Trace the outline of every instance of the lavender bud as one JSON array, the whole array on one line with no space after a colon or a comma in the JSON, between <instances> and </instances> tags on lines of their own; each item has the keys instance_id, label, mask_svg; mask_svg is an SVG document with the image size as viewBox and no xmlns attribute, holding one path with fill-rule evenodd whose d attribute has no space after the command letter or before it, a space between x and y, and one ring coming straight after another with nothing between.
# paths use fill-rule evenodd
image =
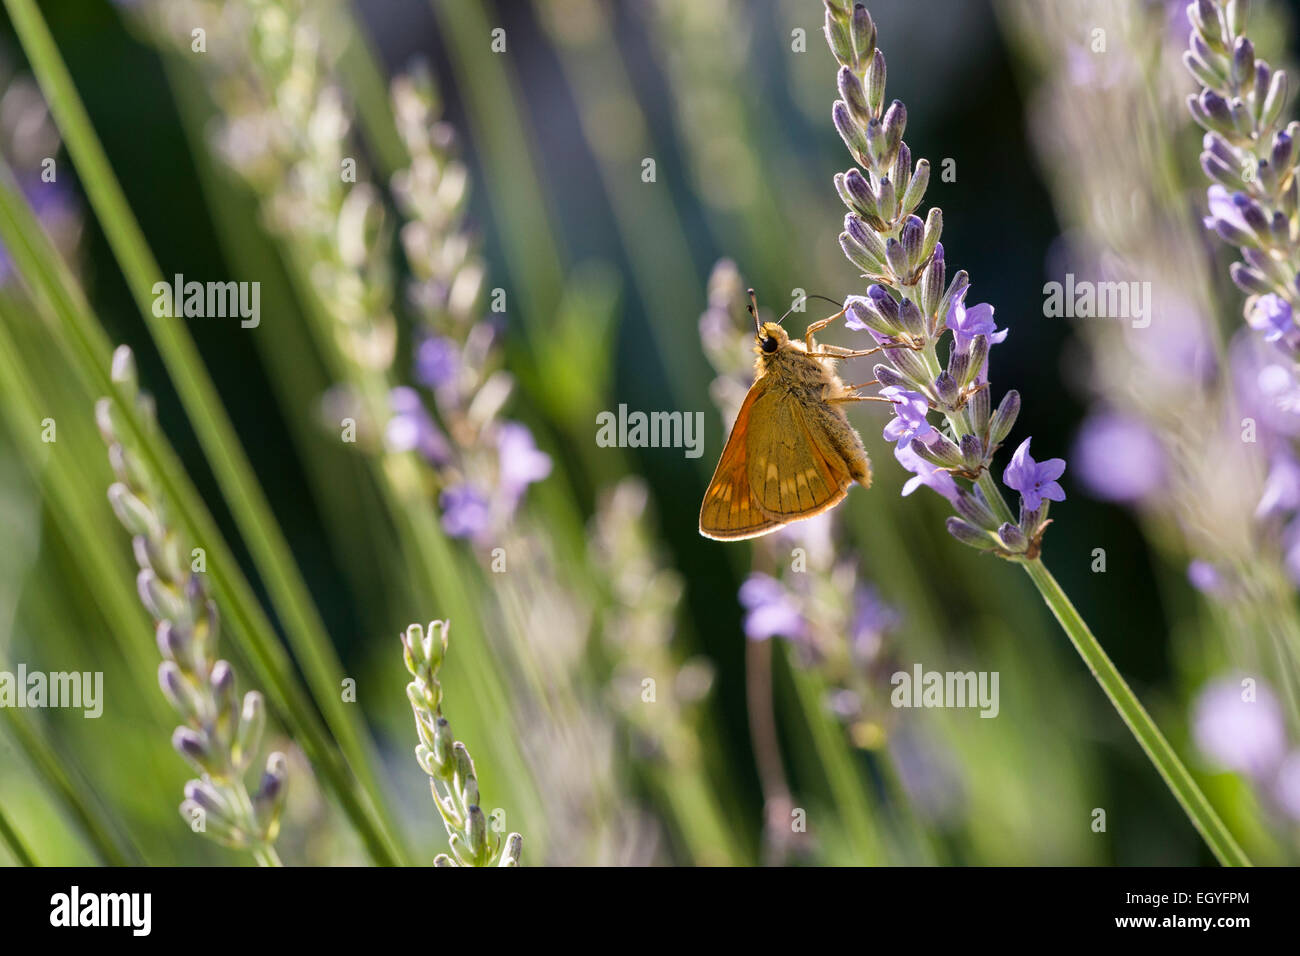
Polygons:
<instances>
[{"instance_id":1,"label":"lavender bud","mask_svg":"<svg viewBox=\"0 0 1300 956\"><path fill-rule=\"evenodd\" d=\"M886 261L893 275L903 281L910 273L909 263L902 243L897 239L891 237L887 239L885 245Z\"/></svg>"},{"instance_id":2,"label":"lavender bud","mask_svg":"<svg viewBox=\"0 0 1300 956\"><path fill-rule=\"evenodd\" d=\"M935 379L934 386L935 393L941 404L950 409L954 408L960 395L960 390L955 378L946 371L942 371Z\"/></svg>"},{"instance_id":3,"label":"lavender bud","mask_svg":"<svg viewBox=\"0 0 1300 956\"><path fill-rule=\"evenodd\" d=\"M218 818L229 825L229 809L226 802L214 787L206 781L190 780L184 786L185 799L202 809L206 815Z\"/></svg>"},{"instance_id":4,"label":"lavender bud","mask_svg":"<svg viewBox=\"0 0 1300 956\"><path fill-rule=\"evenodd\" d=\"M984 385L970 392L967 401L967 414L975 433L984 434L987 430L990 418L991 402L988 385Z\"/></svg>"},{"instance_id":5,"label":"lavender bud","mask_svg":"<svg viewBox=\"0 0 1300 956\"><path fill-rule=\"evenodd\" d=\"M979 333L972 338L968 351L969 363L966 368L964 376L958 378L959 386L964 389L973 383L983 369L988 358L989 350L988 337L983 333Z\"/></svg>"},{"instance_id":6,"label":"lavender bud","mask_svg":"<svg viewBox=\"0 0 1300 956\"><path fill-rule=\"evenodd\" d=\"M881 51L877 49L874 53L870 64L865 75L864 85L869 109L873 115L878 115L883 104L886 78L887 73L885 59Z\"/></svg>"},{"instance_id":7,"label":"lavender bud","mask_svg":"<svg viewBox=\"0 0 1300 956\"><path fill-rule=\"evenodd\" d=\"M970 352L952 348L949 353L947 369L947 374L957 383L964 386L966 378L970 365Z\"/></svg>"},{"instance_id":8,"label":"lavender bud","mask_svg":"<svg viewBox=\"0 0 1300 956\"><path fill-rule=\"evenodd\" d=\"M876 364L873 369L873 375L882 386L902 388L908 390L915 390L915 384L900 374L893 367L882 364Z\"/></svg>"},{"instance_id":9,"label":"lavender bud","mask_svg":"<svg viewBox=\"0 0 1300 956\"><path fill-rule=\"evenodd\" d=\"M1280 176L1288 166L1292 157L1293 141L1291 136L1285 131L1279 131L1274 138L1271 151L1270 163Z\"/></svg>"},{"instance_id":10,"label":"lavender bud","mask_svg":"<svg viewBox=\"0 0 1300 956\"><path fill-rule=\"evenodd\" d=\"M469 805L469 824L467 828L467 841L469 850L476 860L486 862L487 838L487 826L486 817L480 807L476 805Z\"/></svg>"},{"instance_id":11,"label":"lavender bud","mask_svg":"<svg viewBox=\"0 0 1300 956\"><path fill-rule=\"evenodd\" d=\"M224 718L233 710L235 685L235 678L234 671L228 661L219 660L214 664L209 677L209 683L212 691L213 699L217 706L219 716Z\"/></svg>"},{"instance_id":12,"label":"lavender bud","mask_svg":"<svg viewBox=\"0 0 1300 956\"><path fill-rule=\"evenodd\" d=\"M910 186L912 175L911 153L906 143L900 143L896 150L888 171L889 178L895 185L895 189L905 197ZM909 210L904 209L902 213L906 214Z\"/></svg>"},{"instance_id":13,"label":"lavender bud","mask_svg":"<svg viewBox=\"0 0 1300 956\"><path fill-rule=\"evenodd\" d=\"M953 302L959 299L969 286L969 277L965 271L961 270L954 277L943 297L940 301L937 313L940 323L945 323Z\"/></svg>"},{"instance_id":14,"label":"lavender bud","mask_svg":"<svg viewBox=\"0 0 1300 956\"><path fill-rule=\"evenodd\" d=\"M1237 84L1244 85L1254 79L1255 67L1254 46L1246 36L1238 36L1236 40L1231 61L1232 77Z\"/></svg>"},{"instance_id":15,"label":"lavender bud","mask_svg":"<svg viewBox=\"0 0 1300 956\"><path fill-rule=\"evenodd\" d=\"M973 472L979 471L985 464L984 446L980 438L974 434L963 435L960 441L960 448L963 462L967 470Z\"/></svg>"},{"instance_id":16,"label":"lavender bud","mask_svg":"<svg viewBox=\"0 0 1300 956\"><path fill-rule=\"evenodd\" d=\"M161 690L171 706L187 721L196 715L196 707L193 692L184 677L179 666L171 661L164 661L159 666L158 679Z\"/></svg>"},{"instance_id":17,"label":"lavender bud","mask_svg":"<svg viewBox=\"0 0 1300 956\"><path fill-rule=\"evenodd\" d=\"M863 245L856 241L847 231L841 233L839 237L840 246L846 257L858 268L868 275L880 275L884 269L884 263L873 257Z\"/></svg>"},{"instance_id":18,"label":"lavender bud","mask_svg":"<svg viewBox=\"0 0 1300 956\"><path fill-rule=\"evenodd\" d=\"M1281 115L1287 98L1289 82L1289 78L1284 70L1278 70L1274 72L1260 112L1261 126L1269 127L1275 124Z\"/></svg>"},{"instance_id":19,"label":"lavender bud","mask_svg":"<svg viewBox=\"0 0 1300 956\"><path fill-rule=\"evenodd\" d=\"M1267 294L1273 291L1273 286L1261 273L1239 262L1234 262L1229 267L1230 278L1240 289L1248 294Z\"/></svg>"},{"instance_id":20,"label":"lavender bud","mask_svg":"<svg viewBox=\"0 0 1300 956\"><path fill-rule=\"evenodd\" d=\"M835 186L844 204L852 211L867 220L878 219L875 197L866 180L858 169L854 168L845 173L834 176Z\"/></svg>"},{"instance_id":21,"label":"lavender bud","mask_svg":"<svg viewBox=\"0 0 1300 956\"><path fill-rule=\"evenodd\" d=\"M874 54L877 35L876 27L865 5L856 2L853 8L850 24L850 36L856 64L865 64Z\"/></svg>"},{"instance_id":22,"label":"lavender bud","mask_svg":"<svg viewBox=\"0 0 1300 956\"><path fill-rule=\"evenodd\" d=\"M925 363L912 348L900 347L886 347L885 355L900 373L914 383L928 383L930 379L930 372Z\"/></svg>"},{"instance_id":23,"label":"lavender bud","mask_svg":"<svg viewBox=\"0 0 1300 956\"><path fill-rule=\"evenodd\" d=\"M247 768L260 748L266 721L265 705L262 695L255 691L249 691L244 697L239 720L234 736L231 749L232 764L241 771Z\"/></svg>"},{"instance_id":24,"label":"lavender bud","mask_svg":"<svg viewBox=\"0 0 1300 956\"><path fill-rule=\"evenodd\" d=\"M128 399L134 400L138 392L138 378L132 351L128 346L120 345L115 350L112 356L110 368L110 378L118 387L119 392Z\"/></svg>"},{"instance_id":25,"label":"lavender bud","mask_svg":"<svg viewBox=\"0 0 1300 956\"><path fill-rule=\"evenodd\" d=\"M868 109L864 91L859 79L849 67L843 65L839 71L837 79L839 94L847 106L853 120L860 126L867 126L872 117ZM870 143L870 133L868 133L868 143Z\"/></svg>"},{"instance_id":26,"label":"lavender bud","mask_svg":"<svg viewBox=\"0 0 1300 956\"><path fill-rule=\"evenodd\" d=\"M510 833L506 839L499 865L503 867L515 867L519 865L522 848L522 836L517 833ZM859 4L857 9L865 9Z\"/></svg>"},{"instance_id":27,"label":"lavender bud","mask_svg":"<svg viewBox=\"0 0 1300 956\"><path fill-rule=\"evenodd\" d=\"M162 534L153 511L141 499L137 497L122 482L115 482L108 488L108 499L118 520L131 535L142 535L152 539Z\"/></svg>"},{"instance_id":28,"label":"lavender bud","mask_svg":"<svg viewBox=\"0 0 1300 956\"><path fill-rule=\"evenodd\" d=\"M156 620L184 620L184 606L169 586L161 582L153 570L149 568L141 569L137 577L137 590L142 603Z\"/></svg>"},{"instance_id":29,"label":"lavender bud","mask_svg":"<svg viewBox=\"0 0 1300 956\"><path fill-rule=\"evenodd\" d=\"M848 304L848 312L850 319L850 328L855 326L870 329L885 336L893 337L899 334L900 330L896 317L893 321L886 318L875 304L868 300L855 296Z\"/></svg>"},{"instance_id":30,"label":"lavender bud","mask_svg":"<svg viewBox=\"0 0 1300 956\"><path fill-rule=\"evenodd\" d=\"M286 786L288 767L284 754L277 752L269 756L256 793L252 795L254 813L261 830L263 839L268 842L272 841L278 833L280 816L284 803L287 790Z\"/></svg>"},{"instance_id":31,"label":"lavender bud","mask_svg":"<svg viewBox=\"0 0 1300 956\"><path fill-rule=\"evenodd\" d=\"M156 631L156 641L160 652L168 661L174 661L189 670L188 652L190 645L186 630L170 621L163 620L158 623Z\"/></svg>"},{"instance_id":32,"label":"lavender bud","mask_svg":"<svg viewBox=\"0 0 1300 956\"><path fill-rule=\"evenodd\" d=\"M212 756L205 735L188 727L177 727L173 734L172 741L174 749L201 773L209 773Z\"/></svg>"},{"instance_id":33,"label":"lavender bud","mask_svg":"<svg viewBox=\"0 0 1300 956\"><path fill-rule=\"evenodd\" d=\"M833 106L832 117L835 126L846 146L856 161L865 166L870 165L866 136L860 126L854 122L848 107L842 100L836 100Z\"/></svg>"},{"instance_id":34,"label":"lavender bud","mask_svg":"<svg viewBox=\"0 0 1300 956\"><path fill-rule=\"evenodd\" d=\"M1010 390L1005 394L991 420L990 425L990 444L995 445L1002 443L1011 430L1018 416L1021 402L1019 394L1016 390Z\"/></svg>"},{"instance_id":35,"label":"lavender bud","mask_svg":"<svg viewBox=\"0 0 1300 956\"><path fill-rule=\"evenodd\" d=\"M884 222L893 222L898 214L897 196L892 182L887 176L880 178L877 189L877 204Z\"/></svg>"},{"instance_id":36,"label":"lavender bud","mask_svg":"<svg viewBox=\"0 0 1300 956\"><path fill-rule=\"evenodd\" d=\"M920 267L922 260L921 253L924 229L924 225L921 219L915 216L908 216L899 237L907 264L909 277Z\"/></svg>"},{"instance_id":37,"label":"lavender bud","mask_svg":"<svg viewBox=\"0 0 1300 956\"><path fill-rule=\"evenodd\" d=\"M946 522L947 531L958 541L981 550L994 550L997 546L997 542L986 532L979 529L956 517L947 517Z\"/></svg>"},{"instance_id":38,"label":"lavender bud","mask_svg":"<svg viewBox=\"0 0 1300 956\"><path fill-rule=\"evenodd\" d=\"M922 159L917 162L915 170L906 188L902 203L902 211L906 214L910 214L919 206L923 199L928 185L930 173L930 165L927 159Z\"/></svg>"},{"instance_id":39,"label":"lavender bud","mask_svg":"<svg viewBox=\"0 0 1300 956\"><path fill-rule=\"evenodd\" d=\"M1225 78L1207 63L1205 59L1191 50L1183 51L1182 58L1184 65L1202 87L1219 87L1225 85Z\"/></svg>"},{"instance_id":40,"label":"lavender bud","mask_svg":"<svg viewBox=\"0 0 1300 956\"><path fill-rule=\"evenodd\" d=\"M930 463L943 468L963 468L964 464L960 448L950 439L938 432L933 432L926 441L914 438L910 443L911 450Z\"/></svg>"},{"instance_id":41,"label":"lavender bud","mask_svg":"<svg viewBox=\"0 0 1300 956\"><path fill-rule=\"evenodd\" d=\"M854 61L854 52L850 32L846 25L835 16L832 10L828 8L825 15L824 29L828 44L836 58L841 64L852 65Z\"/></svg>"},{"instance_id":42,"label":"lavender bud","mask_svg":"<svg viewBox=\"0 0 1300 956\"><path fill-rule=\"evenodd\" d=\"M901 100L895 99L885 112L882 121L883 132L887 147L887 155L892 156L901 144L906 125L906 108Z\"/></svg>"},{"instance_id":43,"label":"lavender bud","mask_svg":"<svg viewBox=\"0 0 1300 956\"><path fill-rule=\"evenodd\" d=\"M954 506L961 517L971 524L981 529L994 530L998 527L999 522L977 489L974 494L963 491L959 492Z\"/></svg>"},{"instance_id":44,"label":"lavender bud","mask_svg":"<svg viewBox=\"0 0 1300 956\"><path fill-rule=\"evenodd\" d=\"M904 332L916 338L922 338L926 332L926 325L925 318L918 307L911 300L904 300L899 311L899 316Z\"/></svg>"},{"instance_id":45,"label":"lavender bud","mask_svg":"<svg viewBox=\"0 0 1300 956\"><path fill-rule=\"evenodd\" d=\"M435 726L434 739L433 758L445 778L449 778L455 769L452 760L452 749L454 745L454 739L448 721L442 717L438 717Z\"/></svg>"},{"instance_id":46,"label":"lavender bud","mask_svg":"<svg viewBox=\"0 0 1300 956\"><path fill-rule=\"evenodd\" d=\"M876 231L868 226L862 218L851 213L846 215L844 221L845 231L853 240L864 248L871 259L884 263L886 256L886 248L884 242Z\"/></svg>"},{"instance_id":47,"label":"lavender bud","mask_svg":"<svg viewBox=\"0 0 1300 956\"><path fill-rule=\"evenodd\" d=\"M998 536L1007 550L1017 553L1022 553L1028 548L1028 541L1020 527L1009 522L1005 522L998 528Z\"/></svg>"}]
</instances>

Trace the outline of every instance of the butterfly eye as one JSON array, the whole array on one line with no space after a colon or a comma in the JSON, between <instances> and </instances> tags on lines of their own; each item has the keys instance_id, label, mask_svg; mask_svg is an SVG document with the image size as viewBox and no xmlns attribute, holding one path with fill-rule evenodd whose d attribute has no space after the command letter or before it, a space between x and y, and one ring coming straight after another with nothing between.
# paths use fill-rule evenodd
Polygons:
<instances>
[{"instance_id":1,"label":"butterfly eye","mask_svg":"<svg viewBox=\"0 0 1300 956\"><path fill-rule=\"evenodd\" d=\"M764 352L770 354L776 352L779 346L778 341L773 337L768 337L762 338L761 347Z\"/></svg>"}]
</instances>

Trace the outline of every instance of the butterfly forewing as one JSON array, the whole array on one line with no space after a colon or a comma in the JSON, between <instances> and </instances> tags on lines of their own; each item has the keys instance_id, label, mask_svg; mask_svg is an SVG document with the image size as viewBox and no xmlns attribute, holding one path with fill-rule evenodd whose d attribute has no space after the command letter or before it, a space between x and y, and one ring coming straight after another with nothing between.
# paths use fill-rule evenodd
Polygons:
<instances>
[{"instance_id":1,"label":"butterfly forewing","mask_svg":"<svg viewBox=\"0 0 1300 956\"><path fill-rule=\"evenodd\" d=\"M759 380L750 390L740 410L703 501L700 514L700 530L705 536L721 540L732 540L753 537L774 529L782 522L766 515L751 493L747 461L749 430L752 409L763 393L768 391L766 382Z\"/></svg>"}]
</instances>

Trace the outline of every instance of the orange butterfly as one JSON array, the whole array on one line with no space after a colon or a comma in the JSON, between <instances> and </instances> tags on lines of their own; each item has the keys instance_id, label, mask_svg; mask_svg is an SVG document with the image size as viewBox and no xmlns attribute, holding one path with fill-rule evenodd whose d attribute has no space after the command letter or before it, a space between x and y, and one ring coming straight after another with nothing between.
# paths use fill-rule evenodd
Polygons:
<instances>
[{"instance_id":1,"label":"orange butterfly","mask_svg":"<svg viewBox=\"0 0 1300 956\"><path fill-rule=\"evenodd\" d=\"M871 479L870 463L858 433L851 426L841 406L847 403L881 399L853 394L861 386L846 386L834 371L835 360L873 354L881 349L855 350L815 343L813 335L843 315L843 311L809 326L802 341L792 340L777 322L760 323L754 293L751 288L749 310L756 327L755 380L742 405L702 503L699 526L701 535L718 540L736 540L761 536L788 523L820 514L843 500L854 481L869 488Z\"/></svg>"}]
</instances>

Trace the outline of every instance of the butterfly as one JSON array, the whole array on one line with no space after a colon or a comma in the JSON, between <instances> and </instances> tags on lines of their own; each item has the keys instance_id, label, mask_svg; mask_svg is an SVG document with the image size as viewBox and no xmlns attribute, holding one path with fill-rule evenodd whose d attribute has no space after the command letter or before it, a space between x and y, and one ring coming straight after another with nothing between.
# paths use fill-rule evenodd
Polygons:
<instances>
[{"instance_id":1,"label":"butterfly","mask_svg":"<svg viewBox=\"0 0 1300 956\"><path fill-rule=\"evenodd\" d=\"M880 349L856 350L814 343L814 335L843 315L843 311L808 326L803 340L791 339L780 323L759 321L755 294L751 288L749 311L755 322L755 379L743 403L701 505L699 529L703 536L719 540L738 540L765 535L788 523L821 514L843 501L854 482L870 488L872 467L860 437L849 422L843 408L844 404L881 399L854 394L866 385L846 386L835 372L836 360L873 354Z\"/></svg>"}]
</instances>

